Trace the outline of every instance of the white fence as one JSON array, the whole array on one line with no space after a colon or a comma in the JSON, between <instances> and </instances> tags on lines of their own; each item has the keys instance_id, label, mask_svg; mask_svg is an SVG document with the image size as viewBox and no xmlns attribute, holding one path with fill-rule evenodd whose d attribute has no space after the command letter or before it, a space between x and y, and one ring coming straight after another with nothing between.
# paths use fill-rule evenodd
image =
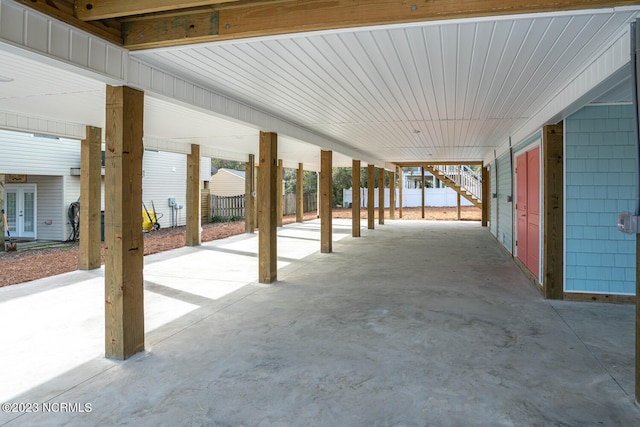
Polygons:
<instances>
[{"instance_id":1,"label":"white fence","mask_svg":"<svg viewBox=\"0 0 640 427\"><path fill-rule=\"evenodd\" d=\"M453 207L457 206L457 194L452 188L425 188L425 205L433 207ZM405 189L403 191L403 207L417 207L421 206L422 198L422 189ZM343 205L346 207L351 206L352 200L352 189L343 189ZM368 189L362 187L360 190L362 207L367 207L367 201ZM385 187L385 208L389 208L389 189ZM374 188L374 207L378 208L378 188ZM461 197L461 206L473 206L473 204L463 197ZM399 190L396 188L395 206L399 208Z\"/></svg>"}]
</instances>

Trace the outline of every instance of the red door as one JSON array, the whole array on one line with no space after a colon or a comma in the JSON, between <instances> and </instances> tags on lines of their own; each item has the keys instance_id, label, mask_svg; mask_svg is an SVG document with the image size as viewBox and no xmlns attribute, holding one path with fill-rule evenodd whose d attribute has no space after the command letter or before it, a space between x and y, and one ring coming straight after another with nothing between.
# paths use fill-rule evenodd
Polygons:
<instances>
[{"instance_id":1,"label":"red door","mask_svg":"<svg viewBox=\"0 0 640 427\"><path fill-rule=\"evenodd\" d=\"M535 148L527 153L527 248L527 266L530 271L534 273L536 278L539 274L539 253L540 235L539 231L540 217L540 161L539 148Z\"/></svg>"},{"instance_id":2,"label":"red door","mask_svg":"<svg viewBox=\"0 0 640 427\"><path fill-rule=\"evenodd\" d=\"M517 218L516 243L517 257L527 266L527 178L527 155L526 153L516 157L516 210Z\"/></svg>"},{"instance_id":3,"label":"red door","mask_svg":"<svg viewBox=\"0 0 640 427\"><path fill-rule=\"evenodd\" d=\"M540 151L538 147L516 158L516 183L517 197L516 202L517 224L517 235L516 244L518 257L537 278L539 274L539 252L540 236L539 232L540 214Z\"/></svg>"}]
</instances>

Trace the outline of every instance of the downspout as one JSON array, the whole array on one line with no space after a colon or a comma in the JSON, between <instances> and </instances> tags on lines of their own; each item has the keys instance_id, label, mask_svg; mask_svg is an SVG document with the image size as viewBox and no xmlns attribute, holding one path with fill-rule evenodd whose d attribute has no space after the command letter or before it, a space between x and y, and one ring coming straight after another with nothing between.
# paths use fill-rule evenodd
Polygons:
<instances>
[{"instance_id":1,"label":"downspout","mask_svg":"<svg viewBox=\"0 0 640 427\"><path fill-rule=\"evenodd\" d=\"M500 192L499 183L499 171L497 157L497 152L494 148L494 162L495 168L494 166L495 186L496 192L492 196L491 200L492 202L495 194L495 212L496 216L495 221L495 235L498 240L501 241L498 230L499 226L499 196Z\"/></svg>"},{"instance_id":2,"label":"downspout","mask_svg":"<svg viewBox=\"0 0 640 427\"><path fill-rule=\"evenodd\" d=\"M511 246L511 254L515 259L516 255L516 227L515 225L517 221L517 204L513 201L514 193L514 181L516 178L516 169L513 164L514 159L512 143L511 136L509 136L509 153L510 163L509 167L510 169L510 195L507 196L507 202L511 203L511 239L512 237Z\"/></svg>"},{"instance_id":3,"label":"downspout","mask_svg":"<svg viewBox=\"0 0 640 427\"><path fill-rule=\"evenodd\" d=\"M640 122L638 104L638 91L639 87L638 74L638 47L640 44L639 35L637 29L640 19L636 19L630 26L631 61L633 92L634 122L634 134L636 145L636 200L635 215L640 214L640 146L638 126ZM638 405L640 401L640 294L640 282L638 261L640 246L640 235L637 230L633 230L636 232L636 308L635 331L635 400Z\"/></svg>"},{"instance_id":4,"label":"downspout","mask_svg":"<svg viewBox=\"0 0 640 427\"><path fill-rule=\"evenodd\" d=\"M634 114L634 134L636 149L636 194L635 215L640 215L640 136L638 132L638 128L640 125L640 121L638 103L638 92L640 84L638 73L638 60L639 58L638 51L640 44L640 32L636 31L637 25L640 19L636 19L636 21L631 23L630 34L631 54L631 58L630 58L633 90L632 90Z\"/></svg>"}]
</instances>

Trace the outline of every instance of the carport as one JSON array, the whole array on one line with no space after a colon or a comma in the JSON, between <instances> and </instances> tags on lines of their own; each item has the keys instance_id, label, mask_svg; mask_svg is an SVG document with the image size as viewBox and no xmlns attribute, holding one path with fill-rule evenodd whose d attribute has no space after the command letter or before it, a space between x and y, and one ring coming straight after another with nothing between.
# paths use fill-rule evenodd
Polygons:
<instances>
[{"instance_id":1,"label":"carport","mask_svg":"<svg viewBox=\"0 0 640 427\"><path fill-rule=\"evenodd\" d=\"M270 400L248 391L227 389L241 371L224 366L240 353L197 352L194 346L216 346L198 331L216 316L209 316L173 335L186 341L166 353L166 367L131 369L154 361L154 348L146 341L145 294L151 290L175 293L152 281L144 270L139 222L143 150L163 150L187 154L187 250L201 251L199 224L199 160L202 155L245 161L250 172L258 165L258 183L246 189L247 203L257 202L259 235L246 237L246 242L256 239L253 293L221 311L232 320L218 334L240 331L245 318L231 316L234 310L250 311L249 300L265 301L259 316L267 330L285 334L254 350L261 370L247 380L253 385L297 361L305 369L308 352L325 357L338 347L322 340L322 347L299 348L299 358L283 360L269 351L274 342L286 348L309 330L334 339L343 330L347 346L336 370L323 365L311 380L293 372L293 384L310 384L319 391L279 395L291 410L246 422L289 420L299 396L332 399L342 390L374 388L414 396L452 381L429 398L449 408L451 396L479 399L488 383L521 391L541 362L550 388L537 388L541 401L514 414L499 406L487 411L488 420L526 420L525 413L552 423L561 409L580 408L571 420L581 424L598 404L560 402L564 393L577 394L595 384L598 396L622 393L607 421L636 417L623 385L561 312L575 306L527 298L528 288L489 233L463 225L442 231L427 225L380 224L375 232L371 199L366 239L344 239L334 243L342 229L331 221L331 168L337 166L365 167L371 184L376 169L395 173L403 165L479 164L483 165L483 227L489 222L490 189L488 165L500 156L514 156L514 145L540 135L540 217L533 234L541 243L533 280L548 299L562 299L564 282L563 118L594 102L630 104L632 74L631 27L640 11L635 1L501 2L325 2L310 0L267 3L250 1L149 2L123 1L0 1L0 128L82 140L82 269L90 272L99 266L98 192L100 145L106 146L105 215L106 264L103 275L95 273L104 284L104 350L109 359L135 358L130 362L99 361L94 363L135 371L123 386L146 393L150 372L166 372L169 379L190 377L171 368L173 363L218 373L207 383L185 388L181 400L198 389L216 388L215 399L230 398L249 403L255 396L258 409L270 408ZM280 267L282 238L278 226L279 170L283 167L319 171L321 201L316 251L302 268ZM375 364L354 376L331 376L346 371L347 356L365 357L387 342L403 351L387 353L384 360L403 354L425 358L408 361L380 384L368 380ZM402 249L413 245L439 248L438 265L394 259ZM424 313L436 314L451 297L462 323L439 323ZM603 376L561 378L557 366L599 368ZM485 338L476 352L462 354L470 344L454 340L463 329ZM535 343L519 354L510 352L548 328L557 345ZM443 372L454 370L454 378L436 376L432 385L414 383L422 371L433 372L440 362ZM477 319L464 303L469 296L492 307ZM554 313L559 323L509 329L511 321L542 322ZM589 354L575 355L562 347L572 335ZM421 348L405 347L394 341L402 328ZM302 323L303 307L320 309L313 324ZM331 420L335 400L316 410L321 418ZM429 330L435 334L434 344L448 344L429 357ZM405 327L383 324L397 309ZM148 412L162 417L156 406L169 397L157 387L159 397ZM481 353L486 359L475 383L473 365ZM486 318L504 305L511 309L495 322ZM517 375L501 377L495 367L514 367ZM286 317L271 325L267 319L281 308ZM487 356L501 348L509 349L506 360ZM480 408L467 400L460 413L469 414ZM352 221L350 235L361 236L360 221ZM362 332L371 342L351 342L349 337ZM110 402L124 408L120 390ZM418 405L412 421L430 410ZM625 312L629 307L610 306L601 310ZM502 283L498 266L503 266L509 277ZM383 409L374 399L360 405ZM253 220L247 218L247 232L253 233ZM350 317L353 305L363 317ZM538 308L542 310L522 319L518 317ZM413 321L421 332L411 337ZM636 368L635 397L640 393ZM403 424L400 415L387 423ZM218 422L212 412L202 418ZM501 202L512 203L513 191ZM612 351L625 346L610 342ZM456 288L473 282L477 288Z\"/></svg>"}]
</instances>

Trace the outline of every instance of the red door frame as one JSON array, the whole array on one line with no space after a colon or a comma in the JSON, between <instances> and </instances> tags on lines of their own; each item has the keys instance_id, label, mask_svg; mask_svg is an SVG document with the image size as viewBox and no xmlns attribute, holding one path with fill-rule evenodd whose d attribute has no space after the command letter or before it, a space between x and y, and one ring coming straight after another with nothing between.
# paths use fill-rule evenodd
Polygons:
<instances>
[{"instance_id":1,"label":"red door frame","mask_svg":"<svg viewBox=\"0 0 640 427\"><path fill-rule=\"evenodd\" d=\"M537 147L516 157L516 192L517 238L516 237L517 256L535 277L539 277L540 223L540 148Z\"/></svg>"}]
</instances>

